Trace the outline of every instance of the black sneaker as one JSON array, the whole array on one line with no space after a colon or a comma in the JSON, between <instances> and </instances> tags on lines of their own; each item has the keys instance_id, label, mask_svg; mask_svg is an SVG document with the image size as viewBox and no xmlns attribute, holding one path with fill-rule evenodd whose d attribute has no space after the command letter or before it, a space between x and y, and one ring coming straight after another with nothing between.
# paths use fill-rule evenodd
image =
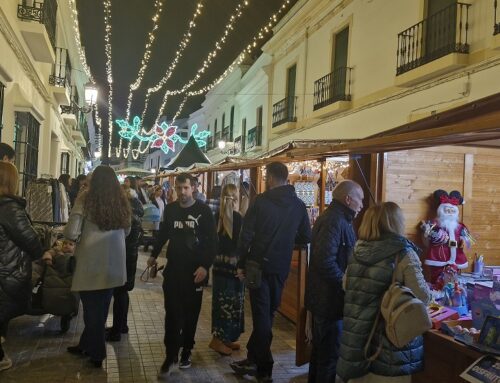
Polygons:
<instances>
[{"instance_id":1,"label":"black sneaker","mask_svg":"<svg viewBox=\"0 0 500 383\"><path fill-rule=\"evenodd\" d=\"M119 342L121 339L121 335L118 331L117 333L112 327L110 328L106 328L105 331L105 340L108 342Z\"/></svg>"},{"instance_id":2,"label":"black sneaker","mask_svg":"<svg viewBox=\"0 0 500 383\"><path fill-rule=\"evenodd\" d=\"M181 359L179 364L179 368L181 369L185 369L190 368L192 364L191 361L191 350L183 350L181 354Z\"/></svg>"},{"instance_id":3,"label":"black sneaker","mask_svg":"<svg viewBox=\"0 0 500 383\"><path fill-rule=\"evenodd\" d=\"M237 375L250 375L255 376L257 373L257 365L249 359L245 359L240 361L235 361L231 363L230 362L230 366Z\"/></svg>"},{"instance_id":4,"label":"black sneaker","mask_svg":"<svg viewBox=\"0 0 500 383\"><path fill-rule=\"evenodd\" d=\"M174 362L169 359L165 359L160 369L160 371L158 375L158 379L160 379L167 378L171 373L174 366Z\"/></svg>"}]
</instances>

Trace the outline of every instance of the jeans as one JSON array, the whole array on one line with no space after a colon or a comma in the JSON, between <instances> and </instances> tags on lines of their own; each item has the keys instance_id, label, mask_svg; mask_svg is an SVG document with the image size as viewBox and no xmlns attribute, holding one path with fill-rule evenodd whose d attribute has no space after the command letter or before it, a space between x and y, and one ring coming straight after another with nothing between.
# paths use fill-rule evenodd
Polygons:
<instances>
[{"instance_id":1,"label":"jeans","mask_svg":"<svg viewBox=\"0 0 500 383\"><path fill-rule=\"evenodd\" d=\"M105 335L105 325L111 299L113 293L113 289L102 289L104 290L84 291L80 291L80 296L83 308L84 329L80 339L79 348L83 350L89 355L91 360L97 361L101 361L106 358Z\"/></svg>"},{"instance_id":2,"label":"jeans","mask_svg":"<svg viewBox=\"0 0 500 383\"><path fill-rule=\"evenodd\" d=\"M249 289L253 323L253 330L247 345L248 353L246 357L257 365L257 371L259 375L271 375L274 362L271 351L271 345L273 336L272 331L273 320L276 311L280 304L283 287L286 277L278 274L273 274L263 273L261 287L257 289Z\"/></svg>"},{"instance_id":3,"label":"jeans","mask_svg":"<svg viewBox=\"0 0 500 383\"><path fill-rule=\"evenodd\" d=\"M194 284L194 277L192 273L180 272L174 273L167 270L164 275L163 289L164 293L165 317L165 331L164 342L166 349L166 356L170 361L174 361L178 358L178 354L181 347L185 350L190 350L194 347L196 330L202 302L203 288L202 286Z\"/></svg>"},{"instance_id":4,"label":"jeans","mask_svg":"<svg viewBox=\"0 0 500 383\"><path fill-rule=\"evenodd\" d=\"M342 320L334 320L313 315L313 334L312 345L313 345L309 369L308 383L334 383L336 374L336 366L339 355L340 342L340 338L342 330Z\"/></svg>"}]
</instances>

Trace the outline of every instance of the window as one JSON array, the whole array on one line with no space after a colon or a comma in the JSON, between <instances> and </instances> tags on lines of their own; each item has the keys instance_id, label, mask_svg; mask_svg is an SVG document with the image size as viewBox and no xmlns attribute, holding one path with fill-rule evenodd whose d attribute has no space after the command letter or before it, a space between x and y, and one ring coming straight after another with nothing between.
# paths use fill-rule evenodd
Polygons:
<instances>
[{"instance_id":1,"label":"window","mask_svg":"<svg viewBox=\"0 0 500 383\"><path fill-rule=\"evenodd\" d=\"M38 158L39 136L40 124L29 112L15 112L15 136L14 138L16 157L15 163L19 171L20 179L20 192L23 196L29 182L37 178L38 170Z\"/></svg>"},{"instance_id":2,"label":"window","mask_svg":"<svg viewBox=\"0 0 500 383\"><path fill-rule=\"evenodd\" d=\"M225 127L225 113L223 113L222 118L222 131Z\"/></svg>"},{"instance_id":3,"label":"window","mask_svg":"<svg viewBox=\"0 0 500 383\"><path fill-rule=\"evenodd\" d=\"M242 121L242 128L241 132L242 142L242 147L241 151L242 153L245 152L246 144L246 118L243 118Z\"/></svg>"},{"instance_id":4,"label":"window","mask_svg":"<svg viewBox=\"0 0 500 383\"><path fill-rule=\"evenodd\" d=\"M256 109L256 126L258 127L262 127L263 119L263 107L261 106Z\"/></svg>"},{"instance_id":5,"label":"window","mask_svg":"<svg viewBox=\"0 0 500 383\"><path fill-rule=\"evenodd\" d=\"M233 141L233 137L234 123L234 106L231 107L230 116L230 128L229 133L230 137L230 141Z\"/></svg>"},{"instance_id":6,"label":"window","mask_svg":"<svg viewBox=\"0 0 500 383\"><path fill-rule=\"evenodd\" d=\"M214 136L217 132L217 119L215 119L214 126Z\"/></svg>"},{"instance_id":7,"label":"window","mask_svg":"<svg viewBox=\"0 0 500 383\"><path fill-rule=\"evenodd\" d=\"M334 45L332 61L332 69L333 77L331 81L329 89L332 94L330 95L334 101L345 99L347 74L348 51L349 37L349 27L346 27L334 36Z\"/></svg>"},{"instance_id":8,"label":"window","mask_svg":"<svg viewBox=\"0 0 500 383\"><path fill-rule=\"evenodd\" d=\"M294 65L288 69L287 74L287 88L286 95L287 115L289 119L295 117L295 96L296 74L296 65Z\"/></svg>"},{"instance_id":9,"label":"window","mask_svg":"<svg viewBox=\"0 0 500 383\"><path fill-rule=\"evenodd\" d=\"M0 81L0 142L2 137L3 119L3 108L4 102L5 86Z\"/></svg>"},{"instance_id":10,"label":"window","mask_svg":"<svg viewBox=\"0 0 500 383\"><path fill-rule=\"evenodd\" d=\"M61 153L61 161L60 174L69 174L69 171L70 157L69 153L68 153L65 152Z\"/></svg>"}]
</instances>

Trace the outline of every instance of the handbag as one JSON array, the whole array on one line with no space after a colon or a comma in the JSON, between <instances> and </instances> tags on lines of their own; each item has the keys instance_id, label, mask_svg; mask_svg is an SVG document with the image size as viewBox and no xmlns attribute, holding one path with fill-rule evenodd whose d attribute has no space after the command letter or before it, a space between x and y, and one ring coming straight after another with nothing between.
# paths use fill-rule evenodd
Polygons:
<instances>
[{"instance_id":1,"label":"handbag","mask_svg":"<svg viewBox=\"0 0 500 383\"><path fill-rule=\"evenodd\" d=\"M246 286L250 289L257 289L261 287L262 281L262 269L261 264L253 260L245 260L245 280Z\"/></svg>"}]
</instances>

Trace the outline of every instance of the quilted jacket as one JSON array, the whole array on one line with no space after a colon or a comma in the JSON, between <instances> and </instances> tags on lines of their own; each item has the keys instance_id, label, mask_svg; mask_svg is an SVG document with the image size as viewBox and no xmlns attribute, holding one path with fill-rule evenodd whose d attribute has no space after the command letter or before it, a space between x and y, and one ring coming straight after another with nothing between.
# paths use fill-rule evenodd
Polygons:
<instances>
[{"instance_id":1,"label":"quilted jacket","mask_svg":"<svg viewBox=\"0 0 500 383\"><path fill-rule=\"evenodd\" d=\"M26 313L29 307L31 296L31 262L43 256L43 249L36 233L33 228L25 210L26 204L25 200L14 196L0 196L0 323L5 323L10 319Z\"/></svg>"}]
</instances>

